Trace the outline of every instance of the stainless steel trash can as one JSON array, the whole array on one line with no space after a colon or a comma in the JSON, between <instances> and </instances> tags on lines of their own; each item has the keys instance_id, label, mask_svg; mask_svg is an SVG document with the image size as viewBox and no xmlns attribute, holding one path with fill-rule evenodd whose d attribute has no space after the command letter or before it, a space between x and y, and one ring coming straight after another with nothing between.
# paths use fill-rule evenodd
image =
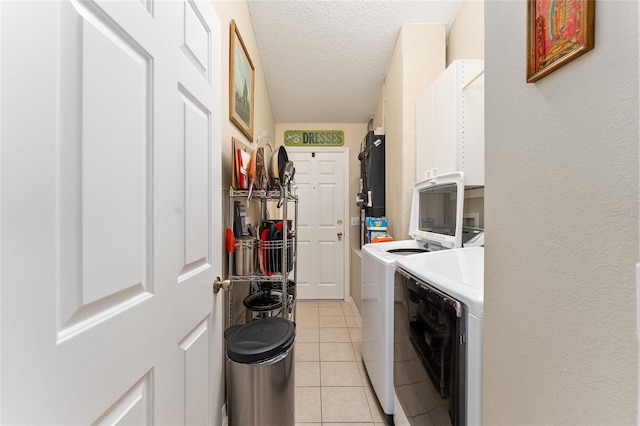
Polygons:
<instances>
[{"instance_id":1,"label":"stainless steel trash can","mask_svg":"<svg viewBox=\"0 0 640 426\"><path fill-rule=\"evenodd\" d=\"M276 426L293 426L295 421L295 383L294 360L295 323L279 317L271 317L254 320L244 325L229 328L225 334L227 342L227 403L229 410L229 426L246 426L250 425L261 426L271 425Z\"/></svg>"}]
</instances>

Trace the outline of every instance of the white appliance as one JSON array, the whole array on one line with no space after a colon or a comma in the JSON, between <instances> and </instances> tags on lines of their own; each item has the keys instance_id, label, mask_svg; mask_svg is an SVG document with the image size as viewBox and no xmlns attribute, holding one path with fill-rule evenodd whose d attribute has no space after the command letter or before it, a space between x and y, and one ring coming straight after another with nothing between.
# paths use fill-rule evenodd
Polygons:
<instances>
[{"instance_id":1,"label":"white appliance","mask_svg":"<svg viewBox=\"0 0 640 426\"><path fill-rule=\"evenodd\" d=\"M476 228L466 228L462 226L462 215L464 196L464 174L459 172L435 177L418 182L414 185L409 234L414 239L363 245L361 270L362 288L362 339L361 350L365 366L374 390L384 412L392 420L394 405L393 366L393 312L394 300L398 300L400 288L394 284L396 262L399 258L442 249L485 244L483 231Z\"/></svg>"},{"instance_id":2,"label":"white appliance","mask_svg":"<svg viewBox=\"0 0 640 426\"><path fill-rule=\"evenodd\" d=\"M469 425L480 425L482 421L482 332L484 289L484 247L440 251L427 254L419 254L396 260L397 276L403 287L402 298L394 303L396 321L394 333L398 356L394 363L395 375L395 390L394 419L396 425L415 425L428 424L436 418L441 420L450 417L452 424ZM440 407L433 407L434 401L440 401Z\"/></svg>"},{"instance_id":3,"label":"white appliance","mask_svg":"<svg viewBox=\"0 0 640 426\"><path fill-rule=\"evenodd\" d=\"M415 254L425 250L422 243L415 240L404 240L382 243L366 244L362 249L362 269L361 273L362 287L361 298L362 320L361 324L362 336L361 350L364 363L370 380L380 404L390 423L393 415L394 398L393 381L393 307L395 296L394 280L396 259L407 254Z\"/></svg>"}]
</instances>

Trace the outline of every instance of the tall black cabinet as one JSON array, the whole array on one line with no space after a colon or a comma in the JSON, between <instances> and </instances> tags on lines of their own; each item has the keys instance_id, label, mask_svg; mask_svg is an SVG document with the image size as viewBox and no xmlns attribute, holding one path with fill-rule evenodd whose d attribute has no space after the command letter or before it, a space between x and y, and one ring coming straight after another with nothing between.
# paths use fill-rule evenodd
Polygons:
<instances>
[{"instance_id":1,"label":"tall black cabinet","mask_svg":"<svg viewBox=\"0 0 640 426\"><path fill-rule=\"evenodd\" d=\"M361 210L361 246L366 240L366 231L364 228L364 217L380 217L385 216L385 136L382 132L370 131L365 136L361 151L358 156L360 163L360 190L357 203Z\"/></svg>"}]
</instances>

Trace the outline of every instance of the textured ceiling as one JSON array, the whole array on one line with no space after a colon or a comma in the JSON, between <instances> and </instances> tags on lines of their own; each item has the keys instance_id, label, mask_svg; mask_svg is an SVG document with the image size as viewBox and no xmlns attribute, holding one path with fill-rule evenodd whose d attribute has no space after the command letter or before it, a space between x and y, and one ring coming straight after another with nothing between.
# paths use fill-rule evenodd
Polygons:
<instances>
[{"instance_id":1,"label":"textured ceiling","mask_svg":"<svg viewBox=\"0 0 640 426\"><path fill-rule=\"evenodd\" d=\"M381 90L401 25L412 23L429 23L446 24L449 30L462 5L462 0L364 0L247 0L275 117L277 122L369 122Z\"/></svg>"}]
</instances>

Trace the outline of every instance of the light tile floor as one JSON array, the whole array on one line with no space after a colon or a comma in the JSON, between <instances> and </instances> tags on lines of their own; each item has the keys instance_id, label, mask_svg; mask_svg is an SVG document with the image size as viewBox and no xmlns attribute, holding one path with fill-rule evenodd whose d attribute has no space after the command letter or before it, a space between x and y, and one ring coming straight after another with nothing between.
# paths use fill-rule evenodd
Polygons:
<instances>
[{"instance_id":1,"label":"light tile floor","mask_svg":"<svg viewBox=\"0 0 640 426\"><path fill-rule=\"evenodd\" d=\"M342 301L298 300L296 313L297 335L295 346L295 405L296 425L371 426L386 425L384 414L374 394L365 370L360 351L361 334L359 321L352 303Z\"/></svg>"}]
</instances>

